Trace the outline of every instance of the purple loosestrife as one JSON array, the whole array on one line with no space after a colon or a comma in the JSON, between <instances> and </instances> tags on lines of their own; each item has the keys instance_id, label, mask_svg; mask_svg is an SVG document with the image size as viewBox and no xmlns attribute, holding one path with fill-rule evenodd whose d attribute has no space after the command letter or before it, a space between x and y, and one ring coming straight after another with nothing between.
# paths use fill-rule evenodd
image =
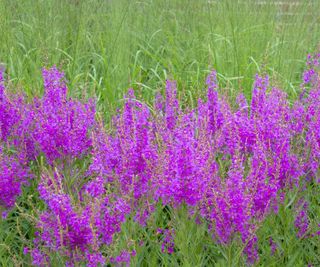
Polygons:
<instances>
[{"instance_id":1,"label":"purple loosestrife","mask_svg":"<svg viewBox=\"0 0 320 267\"><path fill-rule=\"evenodd\" d=\"M10 118L8 118L10 114L9 110L8 109L8 102L7 98L5 94L4 78L4 74L2 69L0 69L0 134L1 140L5 140L8 134L9 129L7 128L10 128Z\"/></svg>"},{"instance_id":2,"label":"purple loosestrife","mask_svg":"<svg viewBox=\"0 0 320 267\"><path fill-rule=\"evenodd\" d=\"M87 252L88 246L90 246L93 241L93 232L90 226L91 213L90 210L84 208L83 211L80 206L78 211L75 210L76 207L72 204L72 200L70 196L64 192L62 178L59 174L55 174L53 178L48 175L42 177L42 180L39 185L39 191L41 198L45 201L48 206L48 210L44 212L40 215L39 222L37 226L39 230L39 237L35 242L36 247L41 245L48 248L53 251L57 251L71 259L77 260L77 249L81 253Z\"/></svg>"},{"instance_id":3,"label":"purple loosestrife","mask_svg":"<svg viewBox=\"0 0 320 267\"><path fill-rule=\"evenodd\" d=\"M22 185L27 184L30 173L28 166L24 163L23 159L23 155L16 154L14 155L7 155L4 152L4 148L0 146L0 205L6 209L13 207L17 197L21 194Z\"/></svg>"},{"instance_id":4,"label":"purple loosestrife","mask_svg":"<svg viewBox=\"0 0 320 267\"><path fill-rule=\"evenodd\" d=\"M256 76L250 109L244 95L239 95L237 99L238 107L235 111L218 95L216 73L212 71L207 80L208 90L207 99L198 101L198 108L193 110L180 108L175 83L167 81L165 100L158 94L154 104L155 113L151 112L147 106L135 99L133 90L129 90L123 110L113 120L113 131L107 134L102 127L93 133L93 157L89 172L95 177L85 186L88 194L101 200L95 204L105 217L101 217L100 213L95 221L96 228L103 243L112 244L112 234L120 231L119 225L126 219L119 214L127 214L135 210L134 219L143 226L155 207L153 202L161 200L163 204L177 208L184 203L192 210L199 209L200 213L208 223L209 229L215 241L225 246L236 240L242 243L248 262L253 263L259 258L256 230L270 212L276 212L281 203L280 194L283 196L290 188L298 184L299 177L307 173L315 177L319 168L319 89L318 78L312 77L311 91L291 108L288 102L286 94L276 88L269 87L269 78ZM163 250L170 253L174 252L169 231L164 239ZM298 152L293 146L296 139L307 147L306 151ZM297 216L296 225L304 227L304 214ZM301 155L305 155L305 162L297 160Z\"/></svg>"},{"instance_id":5,"label":"purple loosestrife","mask_svg":"<svg viewBox=\"0 0 320 267\"><path fill-rule=\"evenodd\" d=\"M175 123L168 128L165 120L168 116L166 112L171 108L165 107L164 114L156 114L154 127L156 132L157 142L158 159L155 163L152 180L156 189L155 196L157 201L160 197L164 203L172 203L175 207L184 202L192 206L196 205L205 189L206 185L206 177L205 172L209 161L208 154L204 148L207 138L203 139L203 143L199 142L200 135L196 135L198 130L197 125L196 115L194 111L187 111L183 113L178 106L176 109L176 113ZM169 90L175 91L175 88L167 85L167 90L166 95L171 97L175 94ZM178 103L177 99L172 99L166 102L166 106L171 104L169 102Z\"/></svg>"},{"instance_id":6,"label":"purple loosestrife","mask_svg":"<svg viewBox=\"0 0 320 267\"><path fill-rule=\"evenodd\" d=\"M300 199L297 204L297 209L296 219L295 217L294 225L296 229L298 238L302 238L305 237L309 227L308 210L308 204L304 199Z\"/></svg>"},{"instance_id":7,"label":"purple loosestrife","mask_svg":"<svg viewBox=\"0 0 320 267\"><path fill-rule=\"evenodd\" d=\"M277 250L277 243L275 242L274 241L272 237L269 238L269 243L271 251L271 256L273 256Z\"/></svg>"},{"instance_id":8,"label":"purple loosestrife","mask_svg":"<svg viewBox=\"0 0 320 267\"><path fill-rule=\"evenodd\" d=\"M64 79L64 74L53 67L52 69L43 69L43 74L45 93L41 99L35 99L33 106L34 112L33 125L31 130L33 139L39 152L43 152L49 162L53 161L60 158L77 157L81 157L87 153L91 146L91 140L88 132L94 127L95 119L95 109L94 102L91 100L86 103L82 103L79 101L67 98L67 88Z\"/></svg>"},{"instance_id":9,"label":"purple loosestrife","mask_svg":"<svg viewBox=\"0 0 320 267\"><path fill-rule=\"evenodd\" d=\"M126 215L130 213L130 208L123 199L112 194L100 194L93 196L84 192L80 198L67 192L64 177L57 173L52 175L47 174L43 176L39 186L40 197L44 200L47 205L47 210L41 213L37 227L39 231L37 236L34 241L34 248L30 250L35 265L39 266L50 263L50 255L55 252L67 259L69 266L73 266L79 263L85 263L89 266L96 266L105 264L110 255L101 253L103 247L112 245L114 233L115 234L121 231L121 224L126 220Z\"/></svg>"},{"instance_id":10,"label":"purple loosestrife","mask_svg":"<svg viewBox=\"0 0 320 267\"><path fill-rule=\"evenodd\" d=\"M254 236L248 240L246 246L244 250L244 252L247 257L247 262L250 264L254 264L257 260L258 262L259 257L258 250L258 240L256 236Z\"/></svg>"},{"instance_id":11,"label":"purple loosestrife","mask_svg":"<svg viewBox=\"0 0 320 267\"><path fill-rule=\"evenodd\" d=\"M304 71L303 76L303 81L302 86L304 87L309 85L312 87L319 87L319 75L318 71L320 67L320 53L318 53L313 55L309 54L307 57L306 66L307 64L307 70Z\"/></svg>"},{"instance_id":12,"label":"purple loosestrife","mask_svg":"<svg viewBox=\"0 0 320 267\"><path fill-rule=\"evenodd\" d=\"M219 102L217 88L218 88L216 75L217 75L216 71L212 71L208 76L206 81L208 88L207 101L208 110L209 114L208 115L210 132L214 133L214 132L220 128L223 122L223 114L222 114L220 105L222 104L220 100Z\"/></svg>"},{"instance_id":13,"label":"purple loosestrife","mask_svg":"<svg viewBox=\"0 0 320 267\"><path fill-rule=\"evenodd\" d=\"M130 205L139 211L135 218L143 225L150 212L141 212L148 205L146 200L152 196L157 201L161 199L164 204L170 204L177 208L182 202L193 208L198 206L203 217L209 221L214 238L222 244L228 244L239 234L250 262L257 258L257 239L255 235L256 227L272 210L277 211L279 194L289 186L295 184L301 172L297 157L291 147L292 139L297 133L292 127L292 117L286 94L275 88L270 88L268 77L256 76L250 113L246 99L241 95L237 98L239 108L233 112L227 102L218 97L216 73L212 71L207 80L208 90L207 101L200 100L197 110L182 110L177 99L176 87L173 82L167 81L165 101L158 94L154 104L156 113L152 114L146 105L142 104L135 99L133 91L129 90L123 110L114 120L115 131L108 135L102 129L94 133L93 158L89 171L97 177L88 184L87 190L97 197L105 191L97 186L104 181L112 190L133 199Z\"/></svg>"},{"instance_id":14,"label":"purple loosestrife","mask_svg":"<svg viewBox=\"0 0 320 267\"><path fill-rule=\"evenodd\" d=\"M93 100L84 103L67 97L67 89L63 74L54 67L43 71L45 94L28 105L22 97L7 97L4 91L3 77L0 73L0 134L4 149L0 153L1 188L0 205L10 208L21 191L21 184L25 183L28 172L26 164L40 154L44 154L51 167L58 163L63 165L76 158L91 156L91 161L86 174L89 181L77 178L76 184L84 185L77 192L71 191L66 178L59 174L42 173L38 189L47 209L39 213L38 233L34 241L34 248L30 250L35 266L49 265L52 252L58 253L68 260L68 265L86 264L90 266L105 265L108 261L129 264L131 255L128 251L123 251L115 257L111 257L116 235L129 215L144 227L157 204L168 205L176 209L186 204L190 212L197 212L208 225L208 229L215 242L226 247L235 241L242 245L249 264L258 260L258 242L256 231L266 217L277 210L287 192L298 184L300 177L319 178L320 150L320 80L318 72L320 55L308 57L308 69L304 74L303 93L291 108L286 93L269 85L269 78L256 75L251 104L240 94L235 108L218 95L217 73L213 70L207 79L207 99L199 99L197 109L182 109L178 100L176 84L167 80L165 96L157 95L152 108L137 100L131 88L125 97L124 105L113 119L111 128L107 131L102 123L95 120L95 110ZM174 229L162 230L163 238L162 251L168 253L174 253ZM308 220L306 211L300 210L297 215L295 225L300 238L306 233ZM17 154L9 155L2 152L10 146Z\"/></svg>"},{"instance_id":15,"label":"purple loosestrife","mask_svg":"<svg viewBox=\"0 0 320 267\"><path fill-rule=\"evenodd\" d=\"M157 231L157 234L161 234L162 236L162 240L161 249L162 253L166 253L170 254L174 253L174 239L175 233L174 229L163 229L159 228Z\"/></svg>"},{"instance_id":16,"label":"purple loosestrife","mask_svg":"<svg viewBox=\"0 0 320 267\"><path fill-rule=\"evenodd\" d=\"M34 160L40 153L44 153L49 163L59 158L65 159L75 157L80 157L86 154L91 147L91 141L89 131L94 127L95 121L95 103L91 100L85 103L75 100L67 98L67 89L63 73L58 71L56 67L43 70L43 75L45 92L43 97L39 99L35 98L32 103L26 103L23 97L15 96L8 98L4 90L3 72L0 73L0 129L1 139L5 141L9 140L11 145L24 152L30 160Z\"/></svg>"},{"instance_id":17,"label":"purple loosestrife","mask_svg":"<svg viewBox=\"0 0 320 267\"><path fill-rule=\"evenodd\" d=\"M320 107L319 103L320 99L320 78L319 74L320 66L320 53L313 55L308 55L307 62L307 69L304 73L302 87L303 91L300 96L299 100L295 102L291 119L295 132L297 136L296 141L301 150L299 154L300 158L304 159L303 164L303 174L307 176L309 180L317 179L317 182L320 182L319 178L320 160Z\"/></svg>"},{"instance_id":18,"label":"purple loosestrife","mask_svg":"<svg viewBox=\"0 0 320 267\"><path fill-rule=\"evenodd\" d=\"M253 215L251 210L252 204L252 198L244 174L244 169L242 159L234 156L232 163L226 177L220 177L220 183L214 182L203 199L201 210L202 215L207 219L212 226L213 237L218 243L229 244L237 234L240 234L243 243L251 244L253 238L255 238L254 234L255 228ZM235 152L235 155L240 155L240 152ZM251 248L250 253L253 253ZM217 176L215 179L219 179Z\"/></svg>"},{"instance_id":19,"label":"purple loosestrife","mask_svg":"<svg viewBox=\"0 0 320 267\"><path fill-rule=\"evenodd\" d=\"M5 90L4 81L4 74L2 69L0 69L0 196L0 206L6 209L13 208L16 198L21 194L23 185L28 183L28 178L32 178L28 165L28 160L27 153L28 155L27 145L24 141L24 136L19 134L22 128L22 116L20 112L24 107L24 99L21 97L12 95L8 96Z\"/></svg>"},{"instance_id":20,"label":"purple loosestrife","mask_svg":"<svg viewBox=\"0 0 320 267\"><path fill-rule=\"evenodd\" d=\"M280 190L296 182L301 173L297 158L294 154L291 148L292 134L290 122L290 110L286 95L279 90L274 88L267 92L268 86L268 79L257 76L254 88L250 118L247 118L247 111L244 112L242 106L246 107L244 100L240 98L239 110L235 112L235 123L237 126L241 142L241 151L242 157L248 161L250 168L246 182L251 190L251 194L253 202L253 213L262 215L267 211L269 207L277 208L275 204L276 199ZM231 139L236 140L236 136Z\"/></svg>"},{"instance_id":21,"label":"purple loosestrife","mask_svg":"<svg viewBox=\"0 0 320 267\"><path fill-rule=\"evenodd\" d=\"M125 200L112 194L108 196L105 196L91 207L92 210L97 210L94 216L94 221L96 229L96 233L99 238L99 242L103 244L111 245L113 238L113 234L120 232L121 228L121 224L125 221L126 217L130 212L130 207Z\"/></svg>"},{"instance_id":22,"label":"purple loosestrife","mask_svg":"<svg viewBox=\"0 0 320 267\"><path fill-rule=\"evenodd\" d=\"M133 90L129 90L122 114L113 119L115 130L112 134L106 134L102 125L98 130L94 132L93 138L94 142L93 149L93 160L89 170L90 173L100 176L107 182L112 182L119 185L122 193L127 194L133 193L135 198L139 198L140 196L148 191L148 180L150 175L148 173L148 160L152 160L154 156L154 152L150 145L154 137L152 136L151 127L149 120L150 112L146 105L138 103L134 97Z\"/></svg>"},{"instance_id":23,"label":"purple loosestrife","mask_svg":"<svg viewBox=\"0 0 320 267\"><path fill-rule=\"evenodd\" d=\"M32 105L26 103L24 98L22 95L18 95L8 94L5 90L3 76L3 74L0 70L0 136L2 141L6 142L7 145L12 146L22 154L23 154L30 160L34 159L35 157L34 140L32 140L31 135L33 128L32 128L34 117L34 112L32 109Z\"/></svg>"},{"instance_id":24,"label":"purple loosestrife","mask_svg":"<svg viewBox=\"0 0 320 267\"><path fill-rule=\"evenodd\" d=\"M309 93L308 97L304 100L306 104L306 115L305 119L306 129L306 146L310 149L307 152L306 157L308 160L305 167L305 172L314 177L314 178L319 177L320 161L320 104L319 106L320 98L320 78L318 74L317 79L317 84L313 86ZM318 69L320 69L319 65L317 65ZM320 182L320 180L317 181Z\"/></svg>"},{"instance_id":25,"label":"purple loosestrife","mask_svg":"<svg viewBox=\"0 0 320 267\"><path fill-rule=\"evenodd\" d=\"M2 69L0 69L0 140L7 141L8 138L12 132L13 128L18 122L20 120L19 115L17 111L15 106L15 102L10 99L6 94L4 82L4 74Z\"/></svg>"},{"instance_id":26,"label":"purple loosestrife","mask_svg":"<svg viewBox=\"0 0 320 267\"><path fill-rule=\"evenodd\" d=\"M248 153L252 153L253 146L256 140L256 134L255 136L254 126L251 119L249 117L249 106L246 99L243 94L239 94L237 98L238 109L235 111L234 116L234 122L236 127L237 127L240 140L241 151L240 152L245 154Z\"/></svg>"},{"instance_id":27,"label":"purple loosestrife","mask_svg":"<svg viewBox=\"0 0 320 267\"><path fill-rule=\"evenodd\" d=\"M127 251L126 252L125 250L121 252L118 256L114 257L111 258L110 262L112 263L116 263L116 265L117 267L119 263L121 266L125 266L129 267L130 265L131 254Z\"/></svg>"},{"instance_id":28,"label":"purple loosestrife","mask_svg":"<svg viewBox=\"0 0 320 267\"><path fill-rule=\"evenodd\" d=\"M216 150L212 152L215 157L222 153L221 161L226 165L219 168L228 166L227 160L230 156L231 165L227 169L227 176L219 172L211 172L211 181L201 204L201 213L211 224L215 239L224 244L230 243L236 234L240 234L242 241L246 245L245 252L252 263L257 257L257 239L255 235L256 225L263 220L271 210L277 210L279 194L288 186L295 184L301 173L297 158L291 147L292 138L290 110L286 95L274 87L269 90L268 79L257 76L253 91L253 95L250 115L248 111L248 106L242 94L237 99L239 107L234 113L222 100L218 99L217 102L222 114L221 127L216 130L211 138L217 143ZM203 127L207 121L205 104L199 100L199 121ZM219 118L216 114L213 118ZM210 94L209 90L208 99Z\"/></svg>"},{"instance_id":29,"label":"purple loosestrife","mask_svg":"<svg viewBox=\"0 0 320 267\"><path fill-rule=\"evenodd\" d=\"M148 202L148 197L153 192L150 179L156 157L156 152L153 144L155 138L150 120L150 111L147 105L139 103L135 98L133 90L130 89L125 99L125 103L122 113L117 116L113 119L113 125L115 129L108 135L101 125L93 134L93 145L92 162L88 173L96 177L88 185L91 193L100 194L96 188L99 188L99 182L105 182L111 190L126 198L130 198L130 204L136 211L136 219L143 225L152 209ZM140 203L140 208L136 205L141 201L145 204ZM141 215L141 210L144 210L143 215Z\"/></svg>"},{"instance_id":30,"label":"purple loosestrife","mask_svg":"<svg viewBox=\"0 0 320 267\"><path fill-rule=\"evenodd\" d=\"M67 98L67 88L64 79L64 74L54 67L47 70L43 70L45 93L43 97L39 99L34 99L32 103L27 103L23 97L16 95L12 95L8 96L5 91L3 76L3 71L0 72L0 131L1 143L10 150L14 150L16 154L11 157L2 156L2 172L4 172L2 182L8 184L2 186L2 190L6 190L8 195L2 204L8 206L13 206L12 202L21 191L20 187L26 176L21 170L25 169L27 173L27 166L28 161L33 160L42 152L45 156L50 164L56 159L71 160L76 157L80 157L87 154L91 147L91 140L89 131L94 127L95 121L95 109L93 100L85 103Z\"/></svg>"},{"instance_id":31,"label":"purple loosestrife","mask_svg":"<svg viewBox=\"0 0 320 267\"><path fill-rule=\"evenodd\" d=\"M253 147L253 151L252 164L256 164L251 167L252 171L248 183L252 182L251 186L257 189L254 210L259 213L263 214L266 210L266 205L275 200L278 192L286 186L297 182L300 174L299 166L296 157L291 149L292 133L290 126L290 110L286 99L286 95L277 89L272 88L269 94L262 97L263 101L259 106L259 112L252 111L252 118L254 127L256 134L256 141Z\"/></svg>"},{"instance_id":32,"label":"purple loosestrife","mask_svg":"<svg viewBox=\"0 0 320 267\"><path fill-rule=\"evenodd\" d=\"M158 136L161 146L159 148L161 155L159 155L160 159L156 168L162 172L157 173L153 180L157 189L157 194L166 202L170 199L174 204L179 204L185 201L192 205L198 192L195 191L197 182L194 176L193 164L195 163L193 159L195 158L193 146L195 145L194 140L194 130L192 126L194 120L192 114L188 114L181 117L177 117L175 123L176 125L171 128L167 128L167 131L162 131L165 129L161 129L161 132ZM155 126L161 128L164 124Z\"/></svg>"},{"instance_id":33,"label":"purple loosestrife","mask_svg":"<svg viewBox=\"0 0 320 267\"><path fill-rule=\"evenodd\" d=\"M35 141L33 137L34 129L35 111L32 104L28 103L21 97L14 99L15 107L17 113L19 118L13 128L9 138L10 142L16 149L25 154L26 159L29 161L35 160L35 158L39 155L39 151L36 149L36 145Z\"/></svg>"},{"instance_id":34,"label":"purple loosestrife","mask_svg":"<svg viewBox=\"0 0 320 267\"><path fill-rule=\"evenodd\" d=\"M179 111L179 104L177 98L177 92L176 83L172 81L167 80L166 83L166 100L165 111L166 125L169 130L173 129L176 123L176 119Z\"/></svg>"},{"instance_id":35,"label":"purple loosestrife","mask_svg":"<svg viewBox=\"0 0 320 267\"><path fill-rule=\"evenodd\" d=\"M92 176L96 175L98 177L90 182L87 186L87 190L93 195L99 195L104 193L106 191L98 184L101 182L106 183L110 183L114 181L114 175L113 171L118 165L120 161L120 155L118 139L115 137L108 135L104 128L104 126L99 123L98 127L93 131L92 136L92 147L93 145L92 154L92 162L87 173ZM97 180L97 186L94 185L96 184L95 180Z\"/></svg>"}]
</instances>

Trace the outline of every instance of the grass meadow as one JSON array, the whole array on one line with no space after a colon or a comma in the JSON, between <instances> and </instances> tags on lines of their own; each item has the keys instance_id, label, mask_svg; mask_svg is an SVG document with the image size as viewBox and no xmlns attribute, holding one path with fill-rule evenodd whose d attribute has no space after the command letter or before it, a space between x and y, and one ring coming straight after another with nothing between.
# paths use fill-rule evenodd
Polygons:
<instances>
[{"instance_id":1,"label":"grass meadow","mask_svg":"<svg viewBox=\"0 0 320 267\"><path fill-rule=\"evenodd\" d=\"M201 114L198 98L211 98L206 88L217 90L233 107L240 92L249 102L255 95L253 88L264 88L266 81L256 78L268 75L270 84L286 92L289 111L304 90L302 86L307 54L318 53L320 48L320 1L200 0L0 0L0 62L5 68L5 84L9 94L25 94L23 101L13 97L2 106L15 104L9 113L20 114L19 120L26 123L7 122L14 134L2 137L0 152L0 179L5 176L1 173L12 171L10 175L24 177L13 163L15 153L25 153L26 141L22 147L20 140L39 140L35 146L44 147L25 165L32 178L22 186L19 194L7 212L0 196L0 210L7 214L0 221L0 266L231 266L320 266L320 224L319 147L316 153L315 143L319 145L319 109L311 96L308 100L315 111L312 119L304 129L284 140L282 136L291 129L286 123L265 124L261 121L255 123L282 133L269 138L271 142L279 137L279 146L270 147L264 142L265 159L297 155L297 163L304 166L296 186L276 185L280 188L271 202L285 194L276 211L264 216L254 214L235 230L235 234L224 243L221 232L211 232L213 219L201 208L212 195L198 205L170 196L166 202L167 191L158 192L160 182L149 188L152 181L148 181L148 197L135 196L134 204L130 205L133 192L115 182L115 178L101 185L110 197L107 212L99 195L82 196L82 186L95 180L95 160L103 151L100 140L106 140L108 155L122 155L121 168L115 167L106 176L122 177L132 167L129 162L134 162L137 156L127 156L134 150L138 155L140 148L132 147L128 135L140 133L139 138L155 133L158 153L153 144L144 145L143 157L150 157L145 166L153 165L145 172L153 177L169 172L166 184L170 187L170 176L177 172L157 163L161 161L172 163L190 140L206 150L208 144L218 143L219 134L212 139L205 139L211 130L199 131L199 137L181 137L182 147L165 136L185 136L188 127L202 128L187 116L190 109ZM79 127L95 127L94 118L107 129L105 133L100 129L92 131L93 139L90 149L79 149L84 143L87 132L62 132L56 142L67 136L74 138L67 141L68 146L75 144L66 158L55 157L54 152L47 150L51 143L44 137L43 128L51 126L51 116L33 115L34 125L23 114L34 114L24 102L31 103L35 97L43 104L35 104L36 110L50 102L40 100L52 81L62 78L55 72L47 75L48 85L43 83L42 70L53 66L64 72L68 88L67 96L89 102L84 108L75 102L59 103L59 112L70 107L72 114L79 114ZM64 232L60 229L61 240L53 245L44 228L54 228L54 221L63 224L62 215L55 217L52 199L46 199L45 194L60 195L48 185L56 182L62 197L59 203L72 203L74 210L66 216L76 216L78 225L93 224L81 217L89 208L93 219L94 205L101 207L101 214L108 213L114 220L103 218L110 225L119 225L120 229L95 228L96 239L101 240L107 230L114 233L111 246L107 241L90 246L89 250L62 242ZM249 176L255 156L261 161L258 147L244 152L225 152L224 148L211 155L215 159L223 184L239 168L237 156L249 157L243 163L244 176ZM175 130L161 123L161 116L156 115L156 95L160 93L170 99L170 85L167 80L176 80L176 98L179 108L169 103L165 112L171 107L178 121ZM131 210L148 210L148 221L139 224L121 201L120 195ZM282 109L274 103L282 98L274 93L270 98L266 109ZM136 106L127 88L133 88L137 102L150 107L151 115L141 106ZM290 154L275 154L287 140ZM308 221L308 228L300 237L295 228ZM95 99L97 112L91 116L90 97ZM222 115L227 118L231 112L219 101ZM132 123L126 117L129 113L144 125ZM175 147L175 156L164 157L170 147ZM200 163L195 175L206 177ZM147 134L144 129L151 127L145 120L157 125ZM90 260L83 260L81 254L92 253ZM55 109L44 108L43 113L55 114ZM227 131L233 132L228 123L222 123ZM309 86L316 92L320 83ZM59 130L53 130L45 136L53 136ZM39 188L40 184L47 189L44 194ZM6 125L0 114L0 126ZM214 68L217 76L209 76ZM77 223L70 223L67 232ZM51 177L59 177L58 171L65 180ZM308 121L306 114L300 121ZM299 122L299 111L294 114ZM273 116L265 111L262 116ZM5 182L0 181L0 185L5 189ZM308 215L302 214L302 210L308 210ZM312 162L306 161L312 157L316 159ZM198 160L196 156L189 165ZM70 195L70 200L61 200ZM6 196L7 190L0 193ZM207 158L201 154L208 165ZM64 86L57 82L59 88Z\"/></svg>"},{"instance_id":2,"label":"grass meadow","mask_svg":"<svg viewBox=\"0 0 320 267\"><path fill-rule=\"evenodd\" d=\"M319 1L297 1L298 5L285 1L281 4L272 4L278 1L266 1L261 4L257 1L193 1L189 0L111 1L88 0L52 1L8 1L2 0L0 6L1 13L0 60L6 64L12 82L23 87L29 95L41 94L41 67L56 64L65 71L73 95L96 95L101 105L108 108L116 104L128 87L134 87L147 99L151 98L158 89L163 87L167 77L178 81L180 97L191 103L202 93L206 76L212 68L217 70L221 81L232 92L243 90L249 97L255 73L268 73L291 95L296 96L305 62L306 54L316 50L319 44Z\"/></svg>"}]
</instances>

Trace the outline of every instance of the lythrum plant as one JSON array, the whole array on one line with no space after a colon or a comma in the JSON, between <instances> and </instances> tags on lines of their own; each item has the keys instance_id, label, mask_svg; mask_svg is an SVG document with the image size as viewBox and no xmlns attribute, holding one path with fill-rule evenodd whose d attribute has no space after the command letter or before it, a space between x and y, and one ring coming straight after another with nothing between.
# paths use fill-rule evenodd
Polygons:
<instances>
[{"instance_id":1,"label":"lythrum plant","mask_svg":"<svg viewBox=\"0 0 320 267\"><path fill-rule=\"evenodd\" d=\"M149 254L157 243L159 248L156 263L161 264L183 264L185 260L181 255L190 248L190 244L182 245L179 227L188 226L199 234L205 244L201 249L214 253L210 257L210 264L221 262L255 264L263 261L266 252L259 247L267 240L272 256L282 258L276 254L278 245L271 236L259 240L261 230L271 217L275 217L289 207L294 218L290 221L298 242L307 239L312 243L319 239L319 231L314 227L319 219L315 213L309 214L307 192L319 190L320 142L320 87L319 66L320 54L308 56L307 68L303 75L302 92L299 98L292 103L285 92L272 86L268 76L256 75L250 103L242 94L238 95L236 103L230 103L227 97L219 93L217 74L214 70L208 75L206 97L199 100L196 108L182 107L178 99L175 81L166 81L165 96L158 93L151 105L136 98L131 88L124 98L124 104L107 128L98 118L93 100L79 101L68 97L64 75L55 67L43 70L45 94L28 102L21 96L11 95L5 91L3 72L0 76L0 111L1 147L0 154L1 188L0 203L6 213L14 207L16 199L23 205L23 199L19 198L22 186L27 186L31 178L36 186L42 207L32 211L36 218L33 226L35 231L24 251L36 267L56 264L97 266L111 263L119 264L142 263L144 256L137 254L144 247ZM313 250L319 250L319 245L314 245Z\"/></svg>"}]
</instances>

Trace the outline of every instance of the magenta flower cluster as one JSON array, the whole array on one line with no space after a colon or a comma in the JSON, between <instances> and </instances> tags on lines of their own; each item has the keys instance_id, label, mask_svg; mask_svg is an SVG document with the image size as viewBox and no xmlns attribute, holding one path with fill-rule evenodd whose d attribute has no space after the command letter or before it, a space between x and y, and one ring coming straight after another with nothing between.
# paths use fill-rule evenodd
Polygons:
<instances>
[{"instance_id":1,"label":"magenta flower cluster","mask_svg":"<svg viewBox=\"0 0 320 267\"><path fill-rule=\"evenodd\" d=\"M96 266L99 264L105 264L106 259L101 252L101 247L112 244L113 235L121 230L121 223L125 221L125 216L130 213L130 208L122 199L110 194L110 195L99 198L84 194L81 203L75 204L71 195L66 193L64 187L64 177L58 173L54 173L52 176L48 174L43 175L38 187L41 198L44 200L48 207L46 211L41 213L37 227L39 230L38 235L34 242L35 247L32 251L33 255L33 263L36 265L46 265L50 264L48 257L52 252L57 251L59 255L68 259L68 265L72 266L77 262L86 262L88 266ZM50 248L46 250L40 248Z\"/></svg>"},{"instance_id":2,"label":"magenta flower cluster","mask_svg":"<svg viewBox=\"0 0 320 267\"><path fill-rule=\"evenodd\" d=\"M48 70L44 69L43 74L45 93L42 99L34 101L33 109L34 121L32 136L39 151L43 152L48 161L51 162L62 157L80 157L86 154L91 145L91 139L89 135L88 130L93 128L95 121L95 105L94 101L90 100L86 103L82 103L76 100L67 98L67 88L64 79L64 75L55 68Z\"/></svg>"},{"instance_id":3,"label":"magenta flower cluster","mask_svg":"<svg viewBox=\"0 0 320 267\"><path fill-rule=\"evenodd\" d=\"M20 195L22 188L21 188L23 184L27 184L30 173L28 166L24 163L22 158L18 157L21 155L7 155L4 152L2 147L0 147L0 172L1 176L0 183L0 206L7 208L11 208L14 204L16 200L16 196Z\"/></svg>"},{"instance_id":4,"label":"magenta flower cluster","mask_svg":"<svg viewBox=\"0 0 320 267\"><path fill-rule=\"evenodd\" d=\"M93 100L83 104L79 101L67 98L66 91L66 87L63 74L54 67L48 70L44 69L43 74L45 90L44 96L40 99L34 98L31 103L27 102L23 95L7 95L4 84L3 72L0 73L0 136L1 148L0 152L1 170L1 177L9 177L0 181L4 184L1 188L6 196L6 199L2 201L5 206L12 206L15 200L15 197L19 195L21 183L25 182L28 176L28 161L36 159L39 155L44 155L47 161L52 164L56 161L69 161L76 157L82 157L88 153L91 145L91 139L89 135L89 130L94 127L95 119L95 108Z\"/></svg>"},{"instance_id":5,"label":"magenta flower cluster","mask_svg":"<svg viewBox=\"0 0 320 267\"><path fill-rule=\"evenodd\" d=\"M215 70L207 78L207 99L199 99L196 109L182 108L178 100L176 84L169 80L166 84L165 97L158 93L152 106L138 100L131 88L124 99L124 106L115 116L108 131L102 123L95 118L95 104L92 100L81 102L67 97L67 89L63 74L55 68L43 71L45 94L29 103L21 96L7 96L4 87L3 73L0 73L0 128L1 132L0 169L0 205L8 208L13 206L17 196L21 194L21 187L31 176L27 163L40 157L45 157L49 170L41 170L41 178L38 184L39 195L46 205L46 209L40 212L36 227L38 231L30 251L34 265L43 266L50 264L50 257L55 251L71 266L78 263L85 263L89 266L103 265L107 262L129 263L135 252L124 250L115 258L112 248L116 234L121 232L121 226L130 216L144 228L157 205L166 205L178 210L183 205L187 207L190 213L199 215L197 223L205 223L214 242L224 246L236 241L243 246L248 262L255 262L259 258L257 230L268 214L277 212L288 191L317 179L320 167L320 80L318 72L320 55L308 56L307 70L303 74L302 95L291 105L285 92L271 86L268 76L256 76L250 104L241 93L237 98L236 104L232 105L226 96L220 94ZM163 236L162 251L169 254L174 253L174 229L160 229ZM306 209L299 211L295 222L298 237L302 237L308 228L308 214ZM81 175L72 162L77 158L90 160L88 167Z\"/></svg>"}]
</instances>

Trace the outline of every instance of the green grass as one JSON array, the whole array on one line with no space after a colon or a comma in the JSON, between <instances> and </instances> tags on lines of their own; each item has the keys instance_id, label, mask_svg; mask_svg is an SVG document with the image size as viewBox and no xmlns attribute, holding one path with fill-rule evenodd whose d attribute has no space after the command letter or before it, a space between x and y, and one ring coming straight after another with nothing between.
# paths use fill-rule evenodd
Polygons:
<instances>
[{"instance_id":1,"label":"green grass","mask_svg":"<svg viewBox=\"0 0 320 267\"><path fill-rule=\"evenodd\" d=\"M241 89L249 97L253 78L257 72L268 73L272 76L278 85L286 89L290 95L296 95L306 54L316 50L319 42L320 32L319 1L297 1L302 4L298 6L277 6L268 1L263 5L257 5L255 0L240 1L234 0L217 1L197 0L63 0L56 1L42 0L0 0L0 61L5 63L13 83L18 84L30 95L41 93L41 67L56 64L64 70L70 83L72 95L97 96L102 111L109 110L116 106L128 87L134 87L141 96L148 100L163 84L168 77L178 81L180 97L193 105L195 99L203 93L205 77L210 69L214 68L218 71L221 82L227 86L231 95ZM296 14L289 17L288 13Z\"/></svg>"}]
</instances>

